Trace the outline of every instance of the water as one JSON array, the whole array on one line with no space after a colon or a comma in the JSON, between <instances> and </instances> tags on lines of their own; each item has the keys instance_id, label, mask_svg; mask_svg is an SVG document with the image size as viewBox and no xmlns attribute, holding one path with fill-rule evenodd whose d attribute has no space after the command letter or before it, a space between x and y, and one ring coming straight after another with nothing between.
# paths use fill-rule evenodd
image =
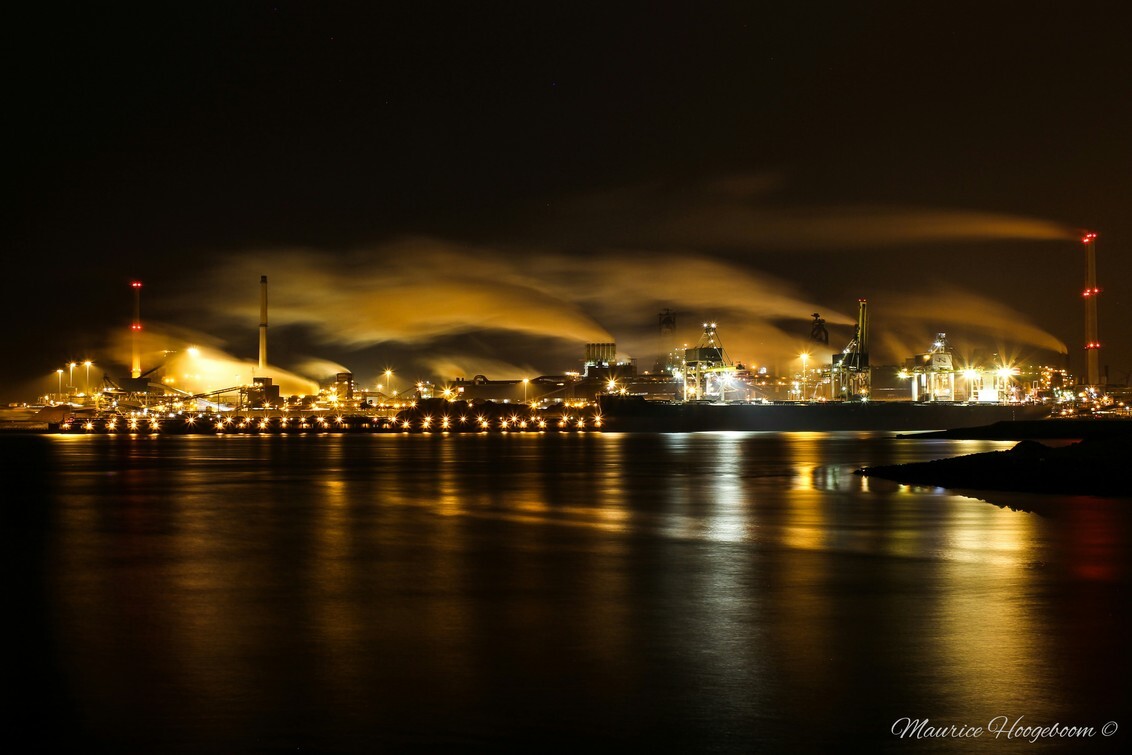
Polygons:
<instances>
[{"instance_id":1,"label":"water","mask_svg":"<svg viewBox=\"0 0 1132 755\"><path fill-rule=\"evenodd\" d=\"M854 468L1009 448L1010 443L898 440L881 434L745 433L606 434L155 437L61 436L0 439L8 490L3 505L10 610L8 735L47 747L120 752L366 752L395 750L644 747L675 751L823 750L854 746L875 750L985 751L1092 750L1127 745L1132 727L1128 636L1132 530L1131 501L1057 498L1043 517L937 489L914 489L852 475ZM891 731L900 718L929 719L932 726L984 726L1000 715L1027 725L1093 726L1092 738L1028 741L1004 737L899 739ZM1120 726L1113 738L1099 732L1109 720ZM1040 501L1035 496L1011 496L1013 506Z\"/></svg>"}]
</instances>

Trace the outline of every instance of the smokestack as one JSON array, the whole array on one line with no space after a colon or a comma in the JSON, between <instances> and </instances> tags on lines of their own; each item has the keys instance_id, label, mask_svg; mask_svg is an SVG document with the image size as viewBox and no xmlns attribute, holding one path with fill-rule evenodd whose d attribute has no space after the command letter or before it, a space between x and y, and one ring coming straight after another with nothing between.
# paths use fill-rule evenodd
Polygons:
<instances>
[{"instance_id":1,"label":"smokestack","mask_svg":"<svg viewBox=\"0 0 1132 755\"><path fill-rule=\"evenodd\" d=\"M266 369L267 363L267 338L268 318L267 275L262 275L260 282L261 294L260 303L259 346L259 362L258 367L261 373Z\"/></svg>"},{"instance_id":2,"label":"smokestack","mask_svg":"<svg viewBox=\"0 0 1132 755\"><path fill-rule=\"evenodd\" d=\"M140 317L140 291L143 284L139 281L134 281L131 285L134 292L134 318L131 326L132 344L132 355L131 378L139 378L141 374L140 342L139 341L142 328Z\"/></svg>"},{"instance_id":3,"label":"smokestack","mask_svg":"<svg viewBox=\"0 0 1132 755\"><path fill-rule=\"evenodd\" d=\"M1086 247L1087 261L1087 275L1086 286L1083 294L1085 301L1085 339L1086 361L1086 386L1096 386L1100 385L1099 352L1100 348L1098 326L1097 298L1100 292L1097 283L1095 251L1095 241L1097 234L1089 232L1085 234L1082 240Z\"/></svg>"}]
</instances>

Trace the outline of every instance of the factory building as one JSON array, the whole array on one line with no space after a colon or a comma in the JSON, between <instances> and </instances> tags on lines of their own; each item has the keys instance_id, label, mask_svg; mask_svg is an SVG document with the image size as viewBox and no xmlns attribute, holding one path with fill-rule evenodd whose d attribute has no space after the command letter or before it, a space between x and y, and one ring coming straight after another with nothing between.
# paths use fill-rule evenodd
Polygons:
<instances>
[{"instance_id":1,"label":"factory building","mask_svg":"<svg viewBox=\"0 0 1132 755\"><path fill-rule=\"evenodd\" d=\"M908 382L912 400L929 402L1006 403L1021 401L1024 393L1017 368L999 364L969 364L961 368L956 362L945 333L939 333L929 350L907 360L899 376Z\"/></svg>"},{"instance_id":2,"label":"factory building","mask_svg":"<svg viewBox=\"0 0 1132 755\"><path fill-rule=\"evenodd\" d=\"M247 388L247 405L254 408L278 408L282 406L282 402L279 386L274 384L273 379L268 377L254 377L251 386Z\"/></svg>"},{"instance_id":3,"label":"factory building","mask_svg":"<svg viewBox=\"0 0 1132 755\"><path fill-rule=\"evenodd\" d=\"M589 343L584 346L583 371L521 379L493 380L478 374L469 380L459 376L439 393L451 400L490 401L509 403L551 404L593 400L603 392L620 391L637 379L636 367L631 360L617 360L616 343Z\"/></svg>"},{"instance_id":4,"label":"factory building","mask_svg":"<svg viewBox=\"0 0 1132 755\"><path fill-rule=\"evenodd\" d=\"M480 402L491 401L502 403L518 403L542 404L567 402L580 398L577 388L583 382L577 372L563 375L541 376L529 379L492 380L483 375L477 375L469 380L459 376L440 391L442 397L451 400L460 400Z\"/></svg>"}]
</instances>

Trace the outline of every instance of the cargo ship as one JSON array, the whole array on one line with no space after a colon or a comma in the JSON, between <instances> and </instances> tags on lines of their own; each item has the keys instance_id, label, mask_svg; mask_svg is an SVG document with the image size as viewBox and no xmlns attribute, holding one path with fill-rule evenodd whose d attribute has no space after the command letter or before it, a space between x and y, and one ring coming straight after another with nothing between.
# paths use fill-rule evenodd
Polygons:
<instances>
[{"instance_id":1,"label":"cargo ship","mask_svg":"<svg viewBox=\"0 0 1132 755\"><path fill-rule=\"evenodd\" d=\"M649 401L639 396L608 396L600 396L599 403L604 430L608 432L789 431L915 431L944 430L987 425L998 422L1041 419L1050 415L1050 407L1038 403L989 404L895 401L845 401L746 403L668 402Z\"/></svg>"}]
</instances>

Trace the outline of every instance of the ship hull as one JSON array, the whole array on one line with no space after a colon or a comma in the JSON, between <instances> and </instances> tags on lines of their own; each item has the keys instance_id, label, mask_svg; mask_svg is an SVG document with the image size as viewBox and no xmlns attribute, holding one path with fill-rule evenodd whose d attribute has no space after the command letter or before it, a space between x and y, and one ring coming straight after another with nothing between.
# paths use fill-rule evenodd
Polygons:
<instances>
[{"instance_id":1,"label":"ship hull","mask_svg":"<svg viewBox=\"0 0 1132 755\"><path fill-rule=\"evenodd\" d=\"M747 404L675 403L650 402L632 398L603 398L600 404L604 429L610 432L780 431L916 431L945 430L979 426L1005 421L1040 419L1049 415L1049 409L1040 405L991 405L900 402L896 401Z\"/></svg>"}]
</instances>

